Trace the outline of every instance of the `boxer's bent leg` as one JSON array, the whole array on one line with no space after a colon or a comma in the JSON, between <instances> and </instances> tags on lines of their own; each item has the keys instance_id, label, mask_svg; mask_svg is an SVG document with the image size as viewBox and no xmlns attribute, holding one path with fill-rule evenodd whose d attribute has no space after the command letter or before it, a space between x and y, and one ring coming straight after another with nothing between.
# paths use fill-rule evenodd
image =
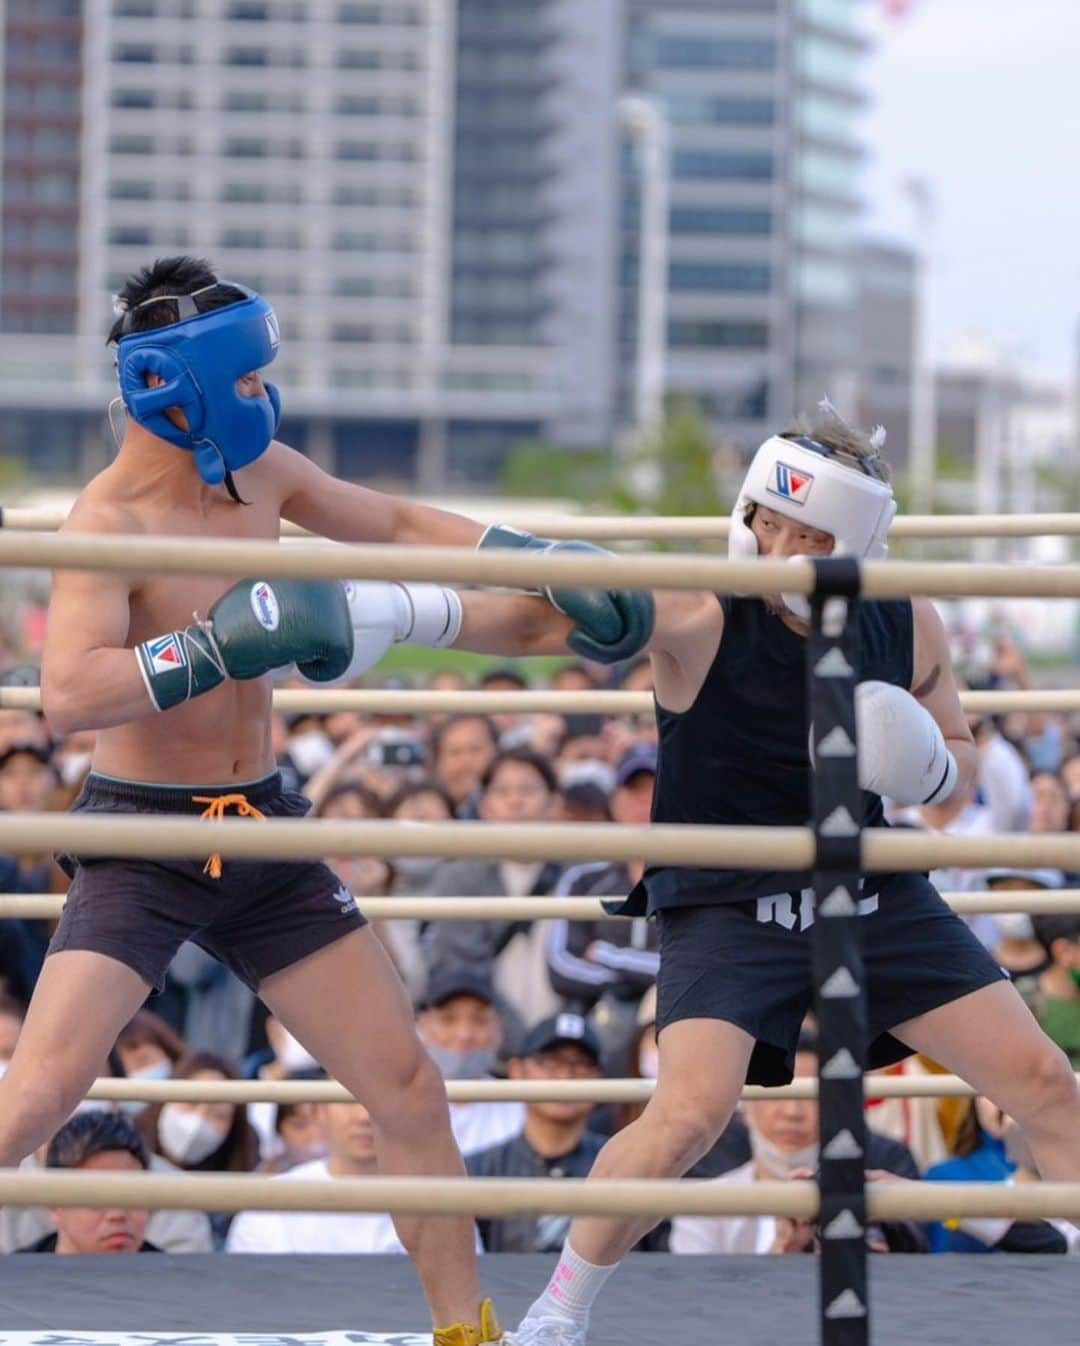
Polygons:
<instances>
[{"instance_id":1,"label":"boxer's bent leg","mask_svg":"<svg viewBox=\"0 0 1080 1346\"><path fill-rule=\"evenodd\" d=\"M386 1174L465 1177L465 1168L452 1134L444 1081L417 1037L406 988L370 927L351 931L259 983L259 994L273 1014L370 1112L375 1132L379 1169ZM395 1217L394 1222L400 1239L415 1261L436 1324L478 1321L479 1294L473 1221L467 1217Z\"/></svg>"},{"instance_id":2,"label":"boxer's bent leg","mask_svg":"<svg viewBox=\"0 0 1080 1346\"><path fill-rule=\"evenodd\" d=\"M716 1020L692 1019L669 1024L658 1037L659 1077L654 1095L639 1118L611 1138L600 1152L589 1175L591 1179L641 1179L680 1177L711 1149L731 1118L740 1096L754 1046L754 1038L733 1023ZM575 1253L593 1265L609 1265L622 1259L659 1220L657 1216L579 1217L572 1225L568 1239Z\"/></svg>"},{"instance_id":3,"label":"boxer's bent leg","mask_svg":"<svg viewBox=\"0 0 1080 1346\"><path fill-rule=\"evenodd\" d=\"M102 1068L118 1034L143 1003L152 988L136 971L106 954L79 949L51 953L44 963L10 1066L0 1082L0 1167L13 1167L37 1147L47 1142L68 1118Z\"/></svg>"},{"instance_id":4,"label":"boxer's bent leg","mask_svg":"<svg viewBox=\"0 0 1080 1346\"><path fill-rule=\"evenodd\" d=\"M892 1029L892 1034L916 1051L922 1052L966 1080L1016 1121L1026 1135L1044 1181L1080 1180L1080 1093L1069 1059L1045 1034L1011 983L1001 982L973 992Z\"/></svg>"}]
</instances>

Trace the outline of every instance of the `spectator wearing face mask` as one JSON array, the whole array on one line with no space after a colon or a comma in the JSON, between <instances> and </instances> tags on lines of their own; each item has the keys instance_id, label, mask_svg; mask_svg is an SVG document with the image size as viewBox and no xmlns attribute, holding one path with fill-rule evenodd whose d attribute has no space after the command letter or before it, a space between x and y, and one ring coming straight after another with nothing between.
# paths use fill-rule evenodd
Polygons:
<instances>
[{"instance_id":1,"label":"spectator wearing face mask","mask_svg":"<svg viewBox=\"0 0 1080 1346\"><path fill-rule=\"evenodd\" d=\"M446 1080L479 1080L491 1078L503 1039L503 1028L493 982L483 972L466 965L450 965L432 974L417 1011L417 1028L423 1043ZM521 1130L525 1120L524 1105L516 1102L451 1103L450 1107L452 1130L463 1156L500 1143Z\"/></svg>"},{"instance_id":2,"label":"spectator wearing face mask","mask_svg":"<svg viewBox=\"0 0 1080 1346\"><path fill-rule=\"evenodd\" d=\"M115 1075L132 1080L156 1081L170 1078L174 1068L187 1052L186 1044L169 1024L151 1011L144 1009L137 1012L121 1032L110 1055L110 1063ZM148 1104L137 1099L121 1103L118 1108L129 1117L136 1117Z\"/></svg>"},{"instance_id":3,"label":"spectator wearing face mask","mask_svg":"<svg viewBox=\"0 0 1080 1346\"><path fill-rule=\"evenodd\" d=\"M168 1025L152 1012L139 1011L121 1033L108 1058L112 1073L120 1078L152 1080L169 1078L174 1063L183 1057L184 1045ZM162 1210L151 1213L146 1238L160 1250L171 1253L210 1253L214 1247L208 1215L198 1211ZM55 1232L49 1210L34 1207L6 1207L0 1210L0 1254L38 1244ZM133 1099L117 1105L115 1109L103 1104L83 1103L68 1125L85 1117L119 1116L131 1124L151 1105ZM19 1171L36 1172L46 1163L46 1146L23 1160ZM156 1173L176 1173L176 1166L162 1156L148 1152L149 1168ZM0 1002L0 1036L3 1030L3 1006ZM146 1144L136 1130L140 1145Z\"/></svg>"},{"instance_id":4,"label":"spectator wearing face mask","mask_svg":"<svg viewBox=\"0 0 1080 1346\"><path fill-rule=\"evenodd\" d=\"M597 1028L612 1068L622 1069L634 1030L637 1007L648 988L654 983L658 968L658 930L655 922L639 918L573 922L561 919L549 922L547 958L551 986L569 1007L586 1014L595 1011ZM623 825L642 826L649 823L657 768L656 751L648 746L632 749L618 765L612 805L613 820ZM640 880L645 867L639 862L600 862L573 866L564 873L555 892L558 897L624 897Z\"/></svg>"},{"instance_id":5,"label":"spectator wearing face mask","mask_svg":"<svg viewBox=\"0 0 1080 1346\"><path fill-rule=\"evenodd\" d=\"M186 1172L240 1173L253 1171L259 1159L258 1137L248 1120L247 1106L228 1103L171 1103L151 1105L139 1115L136 1125L151 1152L159 1155ZM241 1078L240 1073L227 1061L211 1052L190 1052L177 1063L172 1078L211 1082ZM215 1247L222 1247L231 1216L216 1211L210 1215Z\"/></svg>"},{"instance_id":6,"label":"spectator wearing face mask","mask_svg":"<svg viewBox=\"0 0 1080 1346\"><path fill-rule=\"evenodd\" d=\"M389 1216L381 1213L248 1211L238 1214L229 1232L225 1251L238 1254L368 1254L405 1253ZM326 1142L326 1154L298 1165L287 1172L290 1179L328 1181L344 1178L369 1177L377 1174L375 1138L368 1112L361 1104L353 1102L318 1106L319 1125Z\"/></svg>"},{"instance_id":7,"label":"spectator wearing face mask","mask_svg":"<svg viewBox=\"0 0 1080 1346\"><path fill-rule=\"evenodd\" d=\"M123 1173L146 1171L150 1165L147 1150L137 1131L120 1115L105 1111L94 1111L76 1115L61 1128L48 1146L47 1167L98 1172ZM17 1251L99 1255L162 1251L146 1237L150 1212L138 1209L57 1207L48 1212L56 1229Z\"/></svg>"},{"instance_id":8,"label":"spectator wearing face mask","mask_svg":"<svg viewBox=\"0 0 1080 1346\"><path fill-rule=\"evenodd\" d=\"M286 755L298 774L302 786L328 763L334 752L334 744L325 730L323 717L306 713L301 713L288 718L286 722L287 732Z\"/></svg>"},{"instance_id":9,"label":"spectator wearing face mask","mask_svg":"<svg viewBox=\"0 0 1080 1346\"><path fill-rule=\"evenodd\" d=\"M1036 937L1032 918L1027 912L996 913L994 917L999 933L999 941L992 950L995 958L1009 974L1018 992L1035 1013L1041 996L1040 979L1050 965L1049 955ZM1063 876L1059 870L1042 870L998 869L986 872L985 883L987 891L995 893L1007 892L1028 893L1060 889L1063 885Z\"/></svg>"},{"instance_id":10,"label":"spectator wearing face mask","mask_svg":"<svg viewBox=\"0 0 1080 1346\"><path fill-rule=\"evenodd\" d=\"M606 719L598 715L579 714L567 716L565 736L556 753L555 770L559 785L564 788L575 784L590 783L610 794L615 785L615 772L609 759L609 745L605 733Z\"/></svg>"},{"instance_id":11,"label":"spectator wearing face mask","mask_svg":"<svg viewBox=\"0 0 1080 1346\"><path fill-rule=\"evenodd\" d=\"M691 1171L694 1177L709 1177L726 1186L746 1186L762 1181L784 1181L817 1169L819 1136L817 1101L782 1098L745 1103L710 1154ZM674 1253L772 1253L806 1251L813 1242L811 1226L767 1216L709 1217L675 1217L671 1221L670 1250ZM899 1143L868 1130L865 1163L868 1171L881 1171L916 1180L918 1171L909 1150ZM900 1251L926 1251L925 1239L913 1224L883 1225L871 1239L873 1246ZM812 1077L817 1075L817 1038L805 1030L800 1039L795 1060L795 1077Z\"/></svg>"},{"instance_id":12,"label":"spectator wearing face mask","mask_svg":"<svg viewBox=\"0 0 1080 1346\"><path fill-rule=\"evenodd\" d=\"M471 1155L466 1163L472 1177L525 1178L585 1178L607 1137L588 1130L591 1103L526 1103L523 1130L505 1141ZM583 1017L565 1011L534 1026L525 1037L519 1056L510 1061L508 1072L511 1080L597 1079L602 1078L600 1042ZM478 1223L484 1247L489 1252L554 1252L560 1250L570 1224L569 1216L549 1215L481 1219Z\"/></svg>"},{"instance_id":13,"label":"spectator wearing face mask","mask_svg":"<svg viewBox=\"0 0 1080 1346\"><path fill-rule=\"evenodd\" d=\"M428 970L465 964L493 977L502 1005L514 1011L508 1025L510 1050L515 1048L521 1033L521 1020L532 1022L563 1007L551 985L547 968L547 934L541 922L484 920L433 922L421 931L421 947ZM548 762L525 749L498 753L484 774L479 812L484 821L507 823L541 823L551 818L558 788ZM563 869L558 863L470 860L447 861L436 870L431 887L432 896L548 896L555 890Z\"/></svg>"},{"instance_id":14,"label":"spectator wearing face mask","mask_svg":"<svg viewBox=\"0 0 1080 1346\"><path fill-rule=\"evenodd\" d=\"M62 807L70 807L82 786L89 771L96 737L95 730L78 730L66 734L54 749L51 760L62 790L68 792Z\"/></svg>"}]
</instances>

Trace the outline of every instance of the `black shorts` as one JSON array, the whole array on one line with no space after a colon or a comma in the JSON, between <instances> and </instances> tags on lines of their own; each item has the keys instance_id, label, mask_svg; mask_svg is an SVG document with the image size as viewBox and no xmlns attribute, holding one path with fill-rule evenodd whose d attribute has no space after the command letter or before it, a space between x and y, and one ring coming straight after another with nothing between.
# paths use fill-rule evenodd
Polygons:
<instances>
[{"instance_id":1,"label":"black shorts","mask_svg":"<svg viewBox=\"0 0 1080 1346\"><path fill-rule=\"evenodd\" d=\"M351 893L324 863L223 860L220 879L209 876L201 860L153 860L59 856L58 861L72 879L61 918L48 952L85 950L103 953L129 966L157 991L163 989L167 967L182 943L188 938L214 956L254 991L263 979L366 924ZM71 811L119 817L132 814L200 815L207 806L192 797L240 793L267 818L303 817L311 803L300 794L283 791L277 773L260 781L238 787L165 787L90 774ZM207 825L207 856L213 852L214 828Z\"/></svg>"},{"instance_id":2,"label":"black shorts","mask_svg":"<svg viewBox=\"0 0 1080 1346\"><path fill-rule=\"evenodd\" d=\"M661 930L657 1031L675 1021L698 1018L718 1019L734 1023L757 1040L746 1082L774 1086L791 1081L799 1029L813 1001L811 950L813 902L800 895L786 895L728 904L662 909L658 914ZM1008 976L922 874L901 874L882 878L878 895L861 900L860 920L868 1002L868 1070L892 1064L913 1053L889 1033L891 1028Z\"/></svg>"}]
</instances>

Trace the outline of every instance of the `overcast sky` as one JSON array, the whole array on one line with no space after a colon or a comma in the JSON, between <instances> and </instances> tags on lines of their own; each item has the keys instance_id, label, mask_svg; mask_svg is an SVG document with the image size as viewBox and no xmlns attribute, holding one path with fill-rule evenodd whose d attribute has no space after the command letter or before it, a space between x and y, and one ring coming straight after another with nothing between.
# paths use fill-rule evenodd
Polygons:
<instances>
[{"instance_id":1,"label":"overcast sky","mask_svg":"<svg viewBox=\"0 0 1080 1346\"><path fill-rule=\"evenodd\" d=\"M1064 375L1070 368L1073 337L1080 314L1080 6L1079 0L911 0L910 16L901 21L871 20L878 45L868 70L872 107L865 126L873 157L866 181L872 232L914 238L914 215L899 186L908 177L925 177L934 199L931 319L933 349L939 358L954 356L974 338L987 338L1035 374Z\"/></svg>"}]
</instances>

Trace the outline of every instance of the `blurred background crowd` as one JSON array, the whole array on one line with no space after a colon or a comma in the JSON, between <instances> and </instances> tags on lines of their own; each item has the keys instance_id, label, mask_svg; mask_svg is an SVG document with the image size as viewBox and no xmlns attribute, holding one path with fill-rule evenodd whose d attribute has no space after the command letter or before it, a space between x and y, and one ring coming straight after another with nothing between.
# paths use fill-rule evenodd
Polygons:
<instances>
[{"instance_id":1,"label":"blurred background crowd","mask_svg":"<svg viewBox=\"0 0 1080 1346\"><path fill-rule=\"evenodd\" d=\"M419 1034L447 1080L655 1077L656 930L645 920L570 921L557 917L560 897L625 895L641 872L621 863L566 864L553 854L545 863L393 857L327 858L361 903L368 897L550 897L553 918L543 921L375 921L374 927L412 995ZM275 716L277 762L288 787L307 795L313 817L409 823L471 819L501 822L648 821L658 761L653 716L335 714ZM375 1172L373 1134L361 1105L84 1104L53 1142L25 1163L69 1167L282 1173L326 1179ZM107 1064L111 1074L145 1079L322 1078L317 1062L227 970L189 943L174 960L164 993L152 998L121 1035ZM179 1212L6 1211L0 1215L0 1249L69 1252L218 1249L233 1252L400 1252L390 1219L374 1215L245 1213L237 1217ZM959 834L1063 832L1080 828L1080 720L1061 715L971 716L981 764L976 790L943 806L896 812L898 825ZM869 1105L874 1179L1038 1181L1019 1131L984 1100L897 1100ZM451 1105L454 1130L471 1172L483 1176L584 1177L603 1139L636 1115L632 1107L489 1102ZM1080 916L1018 914L969 918L1047 1030L1080 1067ZM774 1100L746 1105L694 1175L730 1184L811 1174L818 1160L816 1103ZM93 733L56 737L37 712L0 709L0 811L68 809L89 770ZM1065 1251L1077 1234L1068 1225L963 1222L946 1226L889 1226L873 1231L872 1244L883 1251ZM769 1219L674 1219L649 1236L644 1247L686 1253L808 1251L815 1247L815 1228ZM13 1051L51 932L47 920L0 920L0 1071ZM1038 891L1080 885L1078 876L1042 870L937 872L932 876L943 891ZM480 1221L478 1237L488 1252L556 1250L566 1227L561 1217ZM554 665L542 684L561 690L650 689L649 663L641 660L612 672L580 663ZM0 892L62 893L67 879L47 853L0 856ZM1017 642L998 629L975 674L981 687L1025 687L1031 676ZM427 688L512 691L528 686L524 665L489 666L468 676L448 665L424 676ZM813 1024L807 1022L798 1073L815 1073ZM14 664L0 678L8 685L35 682L34 666ZM916 1058L897 1070L934 1073L936 1064Z\"/></svg>"}]
</instances>

